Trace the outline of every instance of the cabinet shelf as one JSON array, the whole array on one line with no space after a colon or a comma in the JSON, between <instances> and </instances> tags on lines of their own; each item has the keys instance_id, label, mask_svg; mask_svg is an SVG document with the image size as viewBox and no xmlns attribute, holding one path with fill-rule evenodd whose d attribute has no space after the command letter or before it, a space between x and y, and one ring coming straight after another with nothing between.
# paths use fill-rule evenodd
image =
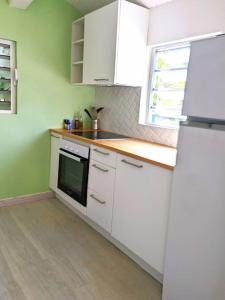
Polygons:
<instances>
[{"instance_id":1,"label":"cabinet shelf","mask_svg":"<svg viewBox=\"0 0 225 300\"><path fill-rule=\"evenodd\" d=\"M83 82L83 64L73 64L71 70L71 83L74 84L82 84Z\"/></svg>"},{"instance_id":2,"label":"cabinet shelf","mask_svg":"<svg viewBox=\"0 0 225 300\"><path fill-rule=\"evenodd\" d=\"M83 64L83 61L77 61L72 63L74 64L72 65L79 65Z\"/></svg>"},{"instance_id":3,"label":"cabinet shelf","mask_svg":"<svg viewBox=\"0 0 225 300\"><path fill-rule=\"evenodd\" d=\"M80 18L82 19L79 19L74 22L73 21L72 32L72 41L76 41L74 42L84 39L84 18Z\"/></svg>"},{"instance_id":4,"label":"cabinet shelf","mask_svg":"<svg viewBox=\"0 0 225 300\"><path fill-rule=\"evenodd\" d=\"M80 40L73 41L72 44L75 45L81 44L84 43L84 39L78 39Z\"/></svg>"},{"instance_id":5,"label":"cabinet shelf","mask_svg":"<svg viewBox=\"0 0 225 300\"><path fill-rule=\"evenodd\" d=\"M84 17L82 17L78 19L73 22L73 24L82 23L84 23Z\"/></svg>"}]
</instances>

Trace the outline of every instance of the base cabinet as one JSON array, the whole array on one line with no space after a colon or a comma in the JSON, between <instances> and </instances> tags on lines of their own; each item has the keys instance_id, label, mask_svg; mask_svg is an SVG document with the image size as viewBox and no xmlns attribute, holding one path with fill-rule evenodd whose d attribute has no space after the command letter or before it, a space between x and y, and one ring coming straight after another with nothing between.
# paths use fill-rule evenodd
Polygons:
<instances>
[{"instance_id":1,"label":"base cabinet","mask_svg":"<svg viewBox=\"0 0 225 300\"><path fill-rule=\"evenodd\" d=\"M170 194L172 175L172 171L138 160L133 159L101 147L91 146L91 156L89 174L87 207L81 212L110 234L114 240L118 241L159 273L163 274L168 215ZM50 188L55 191L71 205L74 206L74 201L64 195L60 194L57 188L60 137L55 136L51 136L51 158L50 181Z\"/></svg>"},{"instance_id":2,"label":"base cabinet","mask_svg":"<svg viewBox=\"0 0 225 300\"><path fill-rule=\"evenodd\" d=\"M60 137L51 135L51 151L50 170L50 175L49 184L50 188L54 191L57 191L58 177L58 173L59 157Z\"/></svg>"},{"instance_id":3,"label":"base cabinet","mask_svg":"<svg viewBox=\"0 0 225 300\"><path fill-rule=\"evenodd\" d=\"M93 221L105 230L110 233L111 233L114 192L114 185L116 173L115 167L116 163L116 153L95 146L91 146L91 158L89 168L88 194L87 205L87 216Z\"/></svg>"},{"instance_id":4,"label":"base cabinet","mask_svg":"<svg viewBox=\"0 0 225 300\"><path fill-rule=\"evenodd\" d=\"M111 233L112 219L113 200L113 196L109 194L104 196L98 193L93 190L89 189L88 192L88 196L87 203L88 201L87 210L87 216L93 221L108 232Z\"/></svg>"},{"instance_id":5,"label":"base cabinet","mask_svg":"<svg viewBox=\"0 0 225 300\"><path fill-rule=\"evenodd\" d=\"M112 236L140 257L156 270L163 274L165 248L167 227L167 223L172 172L168 170L146 163L138 161L118 154L117 163L115 187L112 232Z\"/></svg>"}]
</instances>

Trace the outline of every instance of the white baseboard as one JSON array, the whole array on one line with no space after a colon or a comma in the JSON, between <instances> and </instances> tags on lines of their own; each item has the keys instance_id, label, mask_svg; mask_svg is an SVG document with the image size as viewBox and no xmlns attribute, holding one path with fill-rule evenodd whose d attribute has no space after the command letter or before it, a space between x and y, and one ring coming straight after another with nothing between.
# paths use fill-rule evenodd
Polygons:
<instances>
[{"instance_id":1,"label":"white baseboard","mask_svg":"<svg viewBox=\"0 0 225 300\"><path fill-rule=\"evenodd\" d=\"M55 197L55 193L51 191L46 191L48 192L44 192L33 194L20 196L9 198L4 199L0 199L0 207L10 206L19 204L24 203L37 201L41 200L50 199Z\"/></svg>"},{"instance_id":2,"label":"white baseboard","mask_svg":"<svg viewBox=\"0 0 225 300\"><path fill-rule=\"evenodd\" d=\"M86 222L98 232L102 235L113 244L129 257L154 278L161 283L163 282L163 275L153 268L142 259L130 250L115 239L106 231L99 226L86 216L79 211L72 205L67 200L57 193L55 194L56 198L66 205L69 208L82 219Z\"/></svg>"}]
</instances>

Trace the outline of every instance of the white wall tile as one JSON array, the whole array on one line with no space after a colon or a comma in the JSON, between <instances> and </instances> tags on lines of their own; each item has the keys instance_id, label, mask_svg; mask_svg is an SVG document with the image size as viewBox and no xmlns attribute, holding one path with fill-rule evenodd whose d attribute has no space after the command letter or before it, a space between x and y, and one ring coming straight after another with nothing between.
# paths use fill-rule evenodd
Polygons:
<instances>
[{"instance_id":1,"label":"white wall tile","mask_svg":"<svg viewBox=\"0 0 225 300\"><path fill-rule=\"evenodd\" d=\"M134 137L143 139L154 142L171 146L176 146L177 142L177 137L178 131L170 129L164 129L155 127L139 125L138 123L139 115L139 110L141 90L140 88L121 87L96 87L96 106L104 106L105 108L100 117L101 120L100 125L102 129L109 130Z\"/></svg>"}]
</instances>

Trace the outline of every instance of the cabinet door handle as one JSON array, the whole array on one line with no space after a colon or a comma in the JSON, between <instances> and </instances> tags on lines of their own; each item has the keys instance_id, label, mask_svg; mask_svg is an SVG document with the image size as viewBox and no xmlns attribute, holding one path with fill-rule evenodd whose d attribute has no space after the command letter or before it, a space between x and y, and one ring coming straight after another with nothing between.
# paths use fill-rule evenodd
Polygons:
<instances>
[{"instance_id":1,"label":"cabinet door handle","mask_svg":"<svg viewBox=\"0 0 225 300\"><path fill-rule=\"evenodd\" d=\"M93 198L93 199L101 204L105 204L107 202L98 198L93 194L91 194L90 197Z\"/></svg>"},{"instance_id":2,"label":"cabinet door handle","mask_svg":"<svg viewBox=\"0 0 225 300\"><path fill-rule=\"evenodd\" d=\"M143 168L143 165L139 165L128 161L126 159L122 159L121 162L122 162L129 165L133 166L137 168Z\"/></svg>"},{"instance_id":3,"label":"cabinet door handle","mask_svg":"<svg viewBox=\"0 0 225 300\"><path fill-rule=\"evenodd\" d=\"M109 79L105 78L96 78L93 80L97 82L100 81L109 81Z\"/></svg>"},{"instance_id":4,"label":"cabinet door handle","mask_svg":"<svg viewBox=\"0 0 225 300\"><path fill-rule=\"evenodd\" d=\"M103 172L109 172L109 170L107 169L105 169L96 165L97 164L93 164L92 166L97 169Z\"/></svg>"},{"instance_id":5,"label":"cabinet door handle","mask_svg":"<svg viewBox=\"0 0 225 300\"><path fill-rule=\"evenodd\" d=\"M92 150L103 155L110 155L110 153L102 151L96 148L95 148Z\"/></svg>"}]
</instances>

